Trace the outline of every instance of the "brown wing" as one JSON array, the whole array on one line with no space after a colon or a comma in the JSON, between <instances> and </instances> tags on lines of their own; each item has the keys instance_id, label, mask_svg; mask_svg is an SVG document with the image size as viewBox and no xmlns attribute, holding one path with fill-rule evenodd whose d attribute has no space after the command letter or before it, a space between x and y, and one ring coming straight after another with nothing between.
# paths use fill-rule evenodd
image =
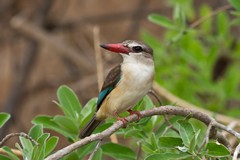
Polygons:
<instances>
[{"instance_id":1,"label":"brown wing","mask_svg":"<svg viewBox=\"0 0 240 160\"><path fill-rule=\"evenodd\" d=\"M100 93L98 97L97 106L97 110L99 109L103 101L112 90L113 90L120 80L121 76L121 65L118 65L109 72L105 80L102 88Z\"/></svg>"}]
</instances>

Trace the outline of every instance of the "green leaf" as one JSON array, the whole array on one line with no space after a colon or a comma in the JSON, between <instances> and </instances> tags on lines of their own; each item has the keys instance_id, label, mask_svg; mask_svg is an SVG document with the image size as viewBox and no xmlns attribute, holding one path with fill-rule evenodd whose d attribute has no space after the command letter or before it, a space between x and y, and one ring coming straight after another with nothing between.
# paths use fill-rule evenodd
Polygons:
<instances>
[{"instance_id":1,"label":"green leaf","mask_svg":"<svg viewBox=\"0 0 240 160\"><path fill-rule=\"evenodd\" d=\"M12 160L9 158L4 155L1 155L0 153L0 159L3 160Z\"/></svg>"},{"instance_id":2,"label":"green leaf","mask_svg":"<svg viewBox=\"0 0 240 160\"><path fill-rule=\"evenodd\" d=\"M178 4L176 4L174 8L174 15L173 13L174 24L179 27L178 28L179 31L184 29L186 25L186 15L183 10L182 6Z\"/></svg>"},{"instance_id":3,"label":"green leaf","mask_svg":"<svg viewBox=\"0 0 240 160\"><path fill-rule=\"evenodd\" d=\"M76 124L72 118L70 117L62 116L58 115L60 116L54 116L53 121L62 128L68 132L75 134L77 134L78 136L79 130Z\"/></svg>"},{"instance_id":4,"label":"green leaf","mask_svg":"<svg viewBox=\"0 0 240 160\"><path fill-rule=\"evenodd\" d=\"M10 115L10 114L3 112L1 112L0 115L0 128L8 121L11 116Z\"/></svg>"},{"instance_id":5,"label":"green leaf","mask_svg":"<svg viewBox=\"0 0 240 160\"><path fill-rule=\"evenodd\" d=\"M32 159L37 160L41 160L45 157L45 153L46 143L47 140L50 135L49 133L45 133L43 134L39 137L37 141L39 144L40 145L35 146L33 151L33 155Z\"/></svg>"},{"instance_id":6,"label":"green leaf","mask_svg":"<svg viewBox=\"0 0 240 160\"><path fill-rule=\"evenodd\" d=\"M207 33L210 33L212 29L212 18L210 17L202 23L200 25L203 31ZM204 4L200 6L200 16L202 17L209 16L207 15L211 14L212 11L211 8L207 5Z\"/></svg>"},{"instance_id":7,"label":"green leaf","mask_svg":"<svg viewBox=\"0 0 240 160\"><path fill-rule=\"evenodd\" d=\"M79 160L80 159L78 155L77 150L74 151L65 156L63 160Z\"/></svg>"},{"instance_id":8,"label":"green leaf","mask_svg":"<svg viewBox=\"0 0 240 160\"><path fill-rule=\"evenodd\" d=\"M180 120L178 121L179 125L179 132L185 146L189 147L192 139L193 138L195 133L193 128L191 124L186 120Z\"/></svg>"},{"instance_id":9,"label":"green leaf","mask_svg":"<svg viewBox=\"0 0 240 160\"><path fill-rule=\"evenodd\" d=\"M22 146L24 152L27 152L22 154L27 155L27 157L31 157L33 149L33 147L32 142L28 139L24 138L26 137L21 137L20 135L19 139Z\"/></svg>"},{"instance_id":10,"label":"green leaf","mask_svg":"<svg viewBox=\"0 0 240 160\"><path fill-rule=\"evenodd\" d=\"M186 153L176 153L178 154L174 153L159 153L157 154L153 154L149 156L146 158L144 159L147 160L177 160L186 159L192 156Z\"/></svg>"},{"instance_id":11,"label":"green leaf","mask_svg":"<svg viewBox=\"0 0 240 160\"><path fill-rule=\"evenodd\" d=\"M97 127L93 132L94 134L99 133L105 130L114 124L110 122L109 123L105 123Z\"/></svg>"},{"instance_id":12,"label":"green leaf","mask_svg":"<svg viewBox=\"0 0 240 160\"><path fill-rule=\"evenodd\" d=\"M53 117L51 116L46 116L43 115L35 117L34 121L33 119L32 122L34 124L39 124L43 125L44 128L47 128L55 131L63 135L68 138L72 141L78 140L77 139L77 138L76 134L72 134L61 128L53 121Z\"/></svg>"},{"instance_id":13,"label":"green leaf","mask_svg":"<svg viewBox=\"0 0 240 160\"><path fill-rule=\"evenodd\" d=\"M11 159L12 160L19 160L19 159L12 151L9 147L5 146L1 148L8 154L8 155Z\"/></svg>"},{"instance_id":14,"label":"green leaf","mask_svg":"<svg viewBox=\"0 0 240 160\"><path fill-rule=\"evenodd\" d=\"M191 153L192 152L193 152L197 144L197 141L199 137L200 132L200 128L195 134L191 141L189 149Z\"/></svg>"},{"instance_id":15,"label":"green leaf","mask_svg":"<svg viewBox=\"0 0 240 160\"><path fill-rule=\"evenodd\" d=\"M151 144L147 142L143 142L142 145L142 150L147 153L150 154L154 153L155 150L153 148Z\"/></svg>"},{"instance_id":16,"label":"green leaf","mask_svg":"<svg viewBox=\"0 0 240 160\"><path fill-rule=\"evenodd\" d=\"M226 38L227 33L228 35L229 27L229 21L228 16L227 14L223 12L224 13L219 13L217 16L217 26L218 34L222 36L224 38Z\"/></svg>"},{"instance_id":17,"label":"green leaf","mask_svg":"<svg viewBox=\"0 0 240 160\"><path fill-rule=\"evenodd\" d=\"M79 158L77 159L84 159L85 156L93 151L96 146L97 142L93 142L91 143L90 143L86 145L85 145L77 150L78 156Z\"/></svg>"},{"instance_id":18,"label":"green leaf","mask_svg":"<svg viewBox=\"0 0 240 160\"><path fill-rule=\"evenodd\" d=\"M175 30L176 28L171 20L164 16L156 14L151 14L148 16L148 20L151 22L164 27L170 29Z\"/></svg>"},{"instance_id":19,"label":"green leaf","mask_svg":"<svg viewBox=\"0 0 240 160\"><path fill-rule=\"evenodd\" d=\"M44 156L45 145L40 144L40 145L34 147L33 154L32 155L32 159L37 160L43 160L45 155Z\"/></svg>"},{"instance_id":20,"label":"green leaf","mask_svg":"<svg viewBox=\"0 0 240 160\"><path fill-rule=\"evenodd\" d=\"M37 141L39 144L43 144L44 146L44 144L49 137L50 135L50 133L45 133L39 137Z\"/></svg>"},{"instance_id":21,"label":"green leaf","mask_svg":"<svg viewBox=\"0 0 240 160\"><path fill-rule=\"evenodd\" d=\"M29 136L33 138L35 140L36 140L43 134L43 130L42 125L41 125L37 124L39 125L35 125L30 129L29 134Z\"/></svg>"},{"instance_id":22,"label":"green leaf","mask_svg":"<svg viewBox=\"0 0 240 160\"><path fill-rule=\"evenodd\" d=\"M240 11L240 1L238 0L228 0L228 1L231 5L232 6L237 10Z\"/></svg>"},{"instance_id":23,"label":"green leaf","mask_svg":"<svg viewBox=\"0 0 240 160\"><path fill-rule=\"evenodd\" d=\"M181 138L175 137L160 137L159 139L159 143L158 143L160 147L172 148L176 148L178 146L183 146L183 142Z\"/></svg>"},{"instance_id":24,"label":"green leaf","mask_svg":"<svg viewBox=\"0 0 240 160\"><path fill-rule=\"evenodd\" d=\"M160 125L156 133L156 135L163 136L163 132L164 133L166 129L169 124L166 122L165 122L161 125ZM169 122L175 126L176 127L178 127L177 121L181 119L183 119L183 117L177 116L171 116L173 117L169 118ZM179 135L176 134L177 137ZM171 136L174 137L175 137L175 136ZM170 129L169 131L171 131Z\"/></svg>"},{"instance_id":25,"label":"green leaf","mask_svg":"<svg viewBox=\"0 0 240 160\"><path fill-rule=\"evenodd\" d=\"M92 98L92 99L87 102L87 103L83 108L81 112L81 117L80 115L81 119L78 121L82 122L80 124L80 128L83 128L91 119L95 112L97 100L97 98Z\"/></svg>"},{"instance_id":26,"label":"green leaf","mask_svg":"<svg viewBox=\"0 0 240 160\"><path fill-rule=\"evenodd\" d=\"M158 149L157 140L155 135L152 131L152 134L150 140L152 147L153 145L154 150L157 150Z\"/></svg>"},{"instance_id":27,"label":"green leaf","mask_svg":"<svg viewBox=\"0 0 240 160\"><path fill-rule=\"evenodd\" d=\"M121 160L127 159L125 160L135 159L136 155L131 149L125 146L119 144L111 143L106 143L101 146L103 153L116 159L123 159Z\"/></svg>"},{"instance_id":28,"label":"green leaf","mask_svg":"<svg viewBox=\"0 0 240 160\"><path fill-rule=\"evenodd\" d=\"M61 107L61 108L65 114L66 115L74 118L78 120L79 116L80 113L82 108L81 107L80 103L77 96L72 89L64 85L63 85L59 87L57 91L57 96L60 103L59 107Z\"/></svg>"},{"instance_id":29,"label":"green leaf","mask_svg":"<svg viewBox=\"0 0 240 160\"><path fill-rule=\"evenodd\" d=\"M132 128L127 129L129 128L123 130L124 134L125 133L124 137L125 135L125 138L131 137L142 138L146 138L147 137L145 132L144 132L140 129L136 127L130 127Z\"/></svg>"},{"instance_id":30,"label":"green leaf","mask_svg":"<svg viewBox=\"0 0 240 160\"><path fill-rule=\"evenodd\" d=\"M49 138L46 143L45 154L45 155L49 155L55 148L57 145L59 138L55 136L53 136Z\"/></svg>"},{"instance_id":31,"label":"green leaf","mask_svg":"<svg viewBox=\"0 0 240 160\"><path fill-rule=\"evenodd\" d=\"M53 117L51 116L40 115L36 117L32 120L32 123L38 125L42 125L46 128L52 129L59 128L59 127L56 123L52 121Z\"/></svg>"},{"instance_id":32,"label":"green leaf","mask_svg":"<svg viewBox=\"0 0 240 160\"><path fill-rule=\"evenodd\" d=\"M230 156L230 152L224 145L216 143L217 142L209 142L207 145L207 151L206 155L208 155L212 157L223 157Z\"/></svg>"}]
</instances>

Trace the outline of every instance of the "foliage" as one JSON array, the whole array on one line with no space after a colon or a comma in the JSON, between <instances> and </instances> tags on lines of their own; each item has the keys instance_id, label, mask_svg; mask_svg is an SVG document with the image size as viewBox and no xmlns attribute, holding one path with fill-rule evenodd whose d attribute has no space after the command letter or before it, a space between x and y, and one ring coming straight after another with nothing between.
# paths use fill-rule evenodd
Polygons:
<instances>
[{"instance_id":1,"label":"foliage","mask_svg":"<svg viewBox=\"0 0 240 160\"><path fill-rule=\"evenodd\" d=\"M88 122L93 115L94 113L94 109L96 105L96 98L95 98L91 100L82 108L82 107L76 95L71 89L66 86L60 86L57 92L57 96L59 100L59 103L55 102L59 108L63 111L64 115L48 116L44 115L40 115L35 118L32 122L35 124L40 124L44 126L44 127L55 131L59 133L60 133L66 137L72 142L78 140L79 130L81 128Z\"/></svg>"},{"instance_id":2,"label":"foliage","mask_svg":"<svg viewBox=\"0 0 240 160\"><path fill-rule=\"evenodd\" d=\"M37 160L41 160L45 157L49 155L55 148L58 142L58 140L59 138L55 136L50 136L50 134L49 133L45 133L44 134L42 125L34 125L30 130L28 134L30 136L33 140L28 139L28 138L19 136L20 142L20 144L18 143L15 145L17 149L22 152L23 158L24 160L28 160L32 159ZM3 160L20 160L20 159L9 147L5 146L2 147L2 148L6 153L6 155L0 155L0 159ZM10 116L10 115L1 113L0 115L0 119L2 119L6 117L6 115L8 115L9 118ZM38 144L33 143L33 141L34 139L37 143Z\"/></svg>"},{"instance_id":3,"label":"foliage","mask_svg":"<svg viewBox=\"0 0 240 160\"><path fill-rule=\"evenodd\" d=\"M236 33L236 26L238 26L240 21L239 10L240 4L238 0L229 0L230 4L238 10L229 12L223 11L219 13L205 4L200 5L198 10L193 11L193 0L184 0L180 1L172 0L169 3L174 6L173 18L171 19L165 16L156 14L152 14L148 17L150 21L166 29L163 36L164 41L159 40L160 35L153 35L146 31L142 32L142 39L152 46L155 52L156 76L155 76L158 83L165 87L173 93L182 98L197 105L202 106L211 110L238 117L240 112L237 108L240 103L239 99L240 95L239 89L240 81L240 74L238 74L240 66L239 59L240 61L240 41L239 37ZM196 20L196 15L200 15L199 20ZM215 12L216 16L208 16ZM209 18L203 18L207 16Z\"/></svg>"},{"instance_id":4,"label":"foliage","mask_svg":"<svg viewBox=\"0 0 240 160\"><path fill-rule=\"evenodd\" d=\"M142 151L141 157L146 160L157 159L201 159L204 155L205 158L224 157L230 157L230 151L224 146L215 141L211 141L205 145L204 145L202 150L198 150L204 137L206 127L204 127L202 123L187 118L174 116L169 119L170 123L178 130L177 132L167 127L168 123L163 121L163 118L158 116L152 116L154 117L142 119L138 122L129 124L127 128L117 131L116 134L125 137L126 141L121 144L117 144L109 142L102 144L92 159L104 159L107 157L111 157L115 159L125 159L127 160L136 158L135 150L140 147ZM43 133L43 127L50 129L62 134L70 141L74 141L78 140L79 132L83 126L85 126L93 112L96 102L95 98L89 101L84 108L82 108L77 97L73 91L66 86L60 86L57 92L59 103L55 102L61 109L65 115L47 116L37 116L33 121L34 125L29 132L30 136L40 144L36 145L30 140L20 136L20 144L16 143L16 147L21 151L25 160L30 159L42 159L51 153L57 144L59 138L55 136L50 137L50 133ZM62 159L82 159L92 152L96 146L96 142L93 142L82 147ZM155 106L147 95L143 100L136 105L134 109L138 110L149 109ZM6 159L20 159L8 147L4 146L3 149L7 152L7 156L0 155ZM104 124L100 126L96 129L96 132L100 132L110 125L111 125L113 120L110 119ZM69 111L65 109L70 108Z\"/></svg>"},{"instance_id":5,"label":"foliage","mask_svg":"<svg viewBox=\"0 0 240 160\"><path fill-rule=\"evenodd\" d=\"M0 128L5 124L10 117L11 116L7 113L1 112L0 115Z\"/></svg>"}]
</instances>

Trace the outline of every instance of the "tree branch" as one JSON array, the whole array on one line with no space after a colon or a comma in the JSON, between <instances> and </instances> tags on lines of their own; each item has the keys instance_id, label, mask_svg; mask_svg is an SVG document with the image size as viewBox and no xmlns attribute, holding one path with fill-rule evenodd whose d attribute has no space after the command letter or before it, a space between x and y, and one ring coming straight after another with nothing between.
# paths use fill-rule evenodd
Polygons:
<instances>
[{"instance_id":1,"label":"tree branch","mask_svg":"<svg viewBox=\"0 0 240 160\"><path fill-rule=\"evenodd\" d=\"M28 139L36 145L38 145L38 142L37 142L31 137L27 134L23 132L19 132L21 133L11 133L5 136L0 142L0 147L2 147L4 143L8 140L13 137L17 137L15 136L20 137L18 136L25 137L27 139Z\"/></svg>"},{"instance_id":2,"label":"tree branch","mask_svg":"<svg viewBox=\"0 0 240 160\"><path fill-rule=\"evenodd\" d=\"M158 107L147 110L141 111L140 114L142 118L146 117L150 117L154 115L175 115L194 118L204 123L208 126L210 124L214 127L224 130L232 134L238 138L240 138L240 133L237 132L219 123L214 119L208 115L194 110L171 106L161 106L163 107ZM91 142L103 139L103 138L108 137L118 130L124 127L124 125L122 121L116 121L112 126L100 133L94 134L90 136L80 140L72 144L71 144L47 157L45 160L57 160L70 153L80 147ZM125 118L128 122L132 122L138 119L136 115L131 115Z\"/></svg>"},{"instance_id":3,"label":"tree branch","mask_svg":"<svg viewBox=\"0 0 240 160\"><path fill-rule=\"evenodd\" d=\"M240 124L240 120L217 113L209 111L205 109L202 108L204 107L199 107L184 100L174 95L166 89L155 82L154 81L153 88L159 96L175 104L180 107L191 109L193 109L197 111L201 112L209 116L210 116L214 115L215 119L219 122L224 124L228 124L232 122L232 121L236 121L239 128Z\"/></svg>"}]
</instances>

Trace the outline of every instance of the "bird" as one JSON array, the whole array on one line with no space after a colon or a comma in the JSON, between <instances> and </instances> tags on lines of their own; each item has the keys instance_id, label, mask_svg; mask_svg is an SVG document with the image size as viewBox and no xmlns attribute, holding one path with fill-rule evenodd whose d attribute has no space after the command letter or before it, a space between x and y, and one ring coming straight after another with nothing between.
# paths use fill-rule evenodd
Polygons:
<instances>
[{"instance_id":1,"label":"bird","mask_svg":"<svg viewBox=\"0 0 240 160\"><path fill-rule=\"evenodd\" d=\"M154 68L153 49L148 45L142 42L134 40L126 40L121 43L100 44L100 46L106 50L120 54L123 58L123 62L118 65L111 70L108 74L105 79L101 90L98 96L96 111L93 117L80 134L80 138L84 138L92 134L92 133L98 125L108 117L114 117L114 116L125 124L127 123L127 119L119 117L119 113L127 111L131 114L136 114L138 117L138 121L140 118L140 113L137 111L133 111L132 109L148 92L151 89L154 77Z\"/></svg>"}]
</instances>

